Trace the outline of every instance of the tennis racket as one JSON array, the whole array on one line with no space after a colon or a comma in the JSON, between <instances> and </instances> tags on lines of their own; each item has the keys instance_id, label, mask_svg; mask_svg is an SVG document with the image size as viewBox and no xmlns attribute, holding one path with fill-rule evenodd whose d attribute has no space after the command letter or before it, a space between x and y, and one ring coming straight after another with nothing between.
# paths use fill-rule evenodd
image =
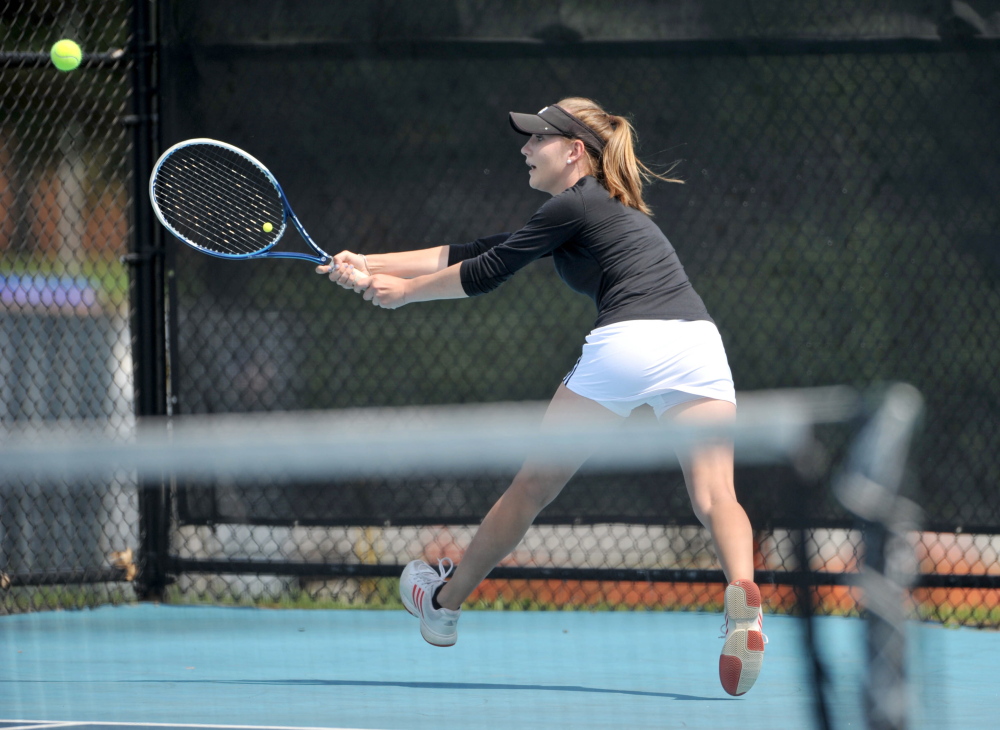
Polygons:
<instances>
[{"instance_id":1,"label":"tennis racket","mask_svg":"<svg viewBox=\"0 0 1000 730\"><path fill-rule=\"evenodd\" d=\"M332 257L313 241L295 215L282 189L273 175L254 157L234 146L210 139L192 139L175 144L163 153L156 163L150 181L150 198L155 214L165 228L181 241L206 254L227 259L278 258L302 259L321 264L331 263ZM289 220L304 240L319 255L271 250L285 232Z\"/></svg>"}]
</instances>

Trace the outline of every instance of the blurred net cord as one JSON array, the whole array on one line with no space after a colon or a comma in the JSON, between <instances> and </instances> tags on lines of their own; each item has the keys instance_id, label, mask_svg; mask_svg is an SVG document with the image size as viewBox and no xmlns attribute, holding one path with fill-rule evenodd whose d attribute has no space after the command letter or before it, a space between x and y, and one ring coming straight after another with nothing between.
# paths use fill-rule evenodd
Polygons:
<instances>
[{"instance_id":1,"label":"blurred net cord","mask_svg":"<svg viewBox=\"0 0 1000 730\"><path fill-rule=\"evenodd\" d=\"M346 479L357 477L494 471L515 468L529 455L552 465L587 458L587 469L639 470L678 463L675 449L684 449L707 439L732 438L739 463L770 463L793 460L812 446L811 429L818 423L844 420L858 413L859 395L848 386L740 394L737 418L733 424L684 427L651 421L611 428L578 422L547 429L540 425L546 404L537 402L419 407L348 409L327 411L184 416L143 419L134 431L98 422L27 422L7 431L0 447L0 478L64 478L101 475L120 468L151 476L168 473L178 477L223 476L237 478L272 474L276 477Z\"/></svg>"}]
</instances>

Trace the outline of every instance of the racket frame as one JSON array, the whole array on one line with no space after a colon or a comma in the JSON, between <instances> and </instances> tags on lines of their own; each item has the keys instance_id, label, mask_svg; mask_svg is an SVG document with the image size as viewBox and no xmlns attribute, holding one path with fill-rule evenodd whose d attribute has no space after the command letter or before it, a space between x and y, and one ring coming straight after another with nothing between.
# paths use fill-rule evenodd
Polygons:
<instances>
[{"instance_id":1,"label":"racket frame","mask_svg":"<svg viewBox=\"0 0 1000 730\"><path fill-rule=\"evenodd\" d=\"M234 260L243 259L266 258L306 260L323 265L330 263L334 258L315 243L295 214L281 186L271 172L257 159L245 151L231 144L208 138L193 138L176 143L163 152L155 164L149 182L150 201L155 214L163 226L177 239L201 252L215 257ZM273 241L264 248L254 252L229 254L206 248L184 237L167 222L157 202L154 190L160 168L173 153L182 148L196 144L217 146L228 150L246 159L259 169L273 186L278 194L283 208L281 226ZM271 250L284 235L289 219L304 240L319 256L304 253L277 251Z\"/></svg>"}]
</instances>

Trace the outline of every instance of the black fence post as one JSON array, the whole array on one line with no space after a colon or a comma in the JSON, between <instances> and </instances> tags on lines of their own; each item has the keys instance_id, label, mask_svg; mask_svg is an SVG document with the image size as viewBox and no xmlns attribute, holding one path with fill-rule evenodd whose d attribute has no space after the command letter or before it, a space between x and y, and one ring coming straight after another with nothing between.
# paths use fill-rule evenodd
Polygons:
<instances>
[{"instance_id":1,"label":"black fence post","mask_svg":"<svg viewBox=\"0 0 1000 730\"><path fill-rule=\"evenodd\" d=\"M133 139L133 233L132 248L128 260L131 265L131 317L136 416L138 420L167 414L165 315L163 245L155 227L149 202L148 183L152 168L156 146L156 87L154 79L157 46L152 31L151 23L156 14L149 12L156 0L135 0L132 9L132 115L125 120L131 126ZM138 497L140 546L140 571L136 591L142 599L159 599L168 582L166 572L169 541L169 494L166 479L145 476L140 479Z\"/></svg>"}]
</instances>

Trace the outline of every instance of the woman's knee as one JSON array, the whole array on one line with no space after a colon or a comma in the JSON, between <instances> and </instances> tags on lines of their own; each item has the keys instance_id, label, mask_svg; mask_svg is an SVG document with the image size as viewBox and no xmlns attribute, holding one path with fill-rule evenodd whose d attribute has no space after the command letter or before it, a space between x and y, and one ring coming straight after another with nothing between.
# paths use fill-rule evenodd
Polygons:
<instances>
[{"instance_id":1,"label":"woman's knee","mask_svg":"<svg viewBox=\"0 0 1000 730\"><path fill-rule=\"evenodd\" d=\"M713 517L718 511L736 508L742 509L735 495L727 492L715 494L709 493L702 495L692 495L691 502L696 516L703 525L709 527Z\"/></svg>"},{"instance_id":2,"label":"woman's knee","mask_svg":"<svg viewBox=\"0 0 1000 730\"><path fill-rule=\"evenodd\" d=\"M684 476L691 502L698 517L704 523L717 505L736 501L732 452L728 446L718 446L698 449L687 455L687 459L682 461Z\"/></svg>"},{"instance_id":3,"label":"woman's knee","mask_svg":"<svg viewBox=\"0 0 1000 730\"><path fill-rule=\"evenodd\" d=\"M516 477L508 489L507 493L540 511L555 499L568 481L571 475L560 470L538 469L523 469Z\"/></svg>"}]
</instances>

